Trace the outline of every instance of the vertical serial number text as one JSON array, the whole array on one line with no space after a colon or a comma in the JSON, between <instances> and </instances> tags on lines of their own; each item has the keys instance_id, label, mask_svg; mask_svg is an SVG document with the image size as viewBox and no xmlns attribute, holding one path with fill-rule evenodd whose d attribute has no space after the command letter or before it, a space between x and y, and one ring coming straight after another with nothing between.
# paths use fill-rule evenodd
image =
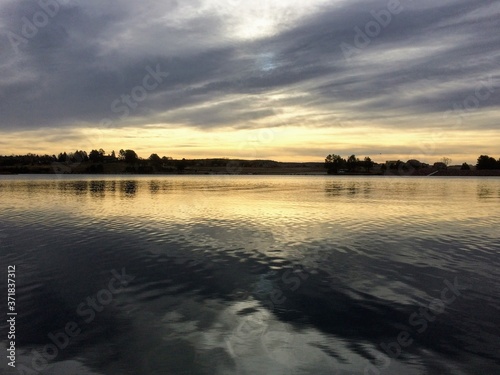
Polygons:
<instances>
[{"instance_id":1,"label":"vertical serial number text","mask_svg":"<svg viewBox=\"0 0 500 375\"><path fill-rule=\"evenodd\" d=\"M7 318L8 327L9 327L7 336L8 342L7 357L9 366L15 367L16 359L16 344L15 340L16 328L16 314L17 316L15 299L16 295L16 285L15 281L16 275L16 265L8 265L7 303L8 307Z\"/></svg>"}]
</instances>

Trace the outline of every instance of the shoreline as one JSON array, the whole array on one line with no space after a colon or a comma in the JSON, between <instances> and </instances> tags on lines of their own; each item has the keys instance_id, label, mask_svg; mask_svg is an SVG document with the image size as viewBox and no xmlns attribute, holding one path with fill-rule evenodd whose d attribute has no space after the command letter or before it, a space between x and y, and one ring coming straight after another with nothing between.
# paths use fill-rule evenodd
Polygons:
<instances>
[{"instance_id":1,"label":"shoreline","mask_svg":"<svg viewBox=\"0 0 500 375\"><path fill-rule=\"evenodd\" d=\"M465 171L455 170L435 170L428 173L430 171L414 171L414 173L399 173L395 172L377 173L352 173L330 174L326 172L315 172L271 171L247 172L243 171L235 173L221 171L205 172L194 172L188 171L180 173L147 173L135 172L137 173L125 172L98 173L80 172L66 172L62 173L52 172L41 172L37 171L16 173L10 173L0 172L0 176L37 176L42 175L49 176L54 175L77 176L137 176L322 176L341 177L379 177L383 176L388 177L500 177L500 171L496 170Z\"/></svg>"},{"instance_id":2,"label":"shoreline","mask_svg":"<svg viewBox=\"0 0 500 375\"><path fill-rule=\"evenodd\" d=\"M398 168L387 168L382 164L376 164L369 170L359 167L351 171L343 170L338 173L329 174L323 162L279 162L263 160L199 159L197 160L173 160L162 163L155 163L148 160L140 160L134 163L127 163L123 161L93 163L88 161L68 163L59 162L45 163L18 164L0 167L0 175L29 175L33 174L54 175L93 175L97 176L108 175L149 175L153 176L180 175L269 175L340 176L414 176L421 177L425 176L490 177L500 176L500 169L477 169L473 166L468 170L462 170L460 166L439 167L435 166L428 166L417 168L405 164Z\"/></svg>"}]
</instances>

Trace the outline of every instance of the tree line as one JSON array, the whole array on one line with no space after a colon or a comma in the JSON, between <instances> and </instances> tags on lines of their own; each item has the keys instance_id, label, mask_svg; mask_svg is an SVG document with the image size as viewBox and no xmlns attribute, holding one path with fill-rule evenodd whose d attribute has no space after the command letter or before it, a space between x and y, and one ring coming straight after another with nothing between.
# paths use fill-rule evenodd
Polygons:
<instances>
[{"instance_id":1,"label":"tree line","mask_svg":"<svg viewBox=\"0 0 500 375\"><path fill-rule=\"evenodd\" d=\"M129 165L147 165L154 168L160 168L167 165L172 165L173 158L165 156L161 157L155 153L151 154L147 159L140 158L134 150L130 149L120 149L118 153L112 152L108 154L102 148L89 151L77 150L74 152L62 152L57 155L41 155L30 153L23 155L0 156L0 167L22 166L49 165L55 163L59 163L68 165L86 163L100 165L107 163L123 162ZM330 154L325 159L325 167L330 174L335 174L343 171L352 172L358 172L365 171L369 174L376 164L368 155L362 161L353 154L346 159L336 154ZM500 170L500 158L496 159L487 155L480 155L475 166L477 170ZM382 164L381 169L400 169L411 168L418 169L427 165L416 160L410 160L405 163L399 160L389 164ZM178 170L183 170L190 162L183 159L174 162L174 167ZM448 158L443 158L441 163L435 163L448 165L452 160ZM467 163L463 163L461 169L471 169ZM213 159L211 162L215 167L219 159ZM221 162L227 163L227 160L221 159Z\"/></svg>"},{"instance_id":2,"label":"tree line","mask_svg":"<svg viewBox=\"0 0 500 375\"><path fill-rule=\"evenodd\" d=\"M30 153L23 155L0 156L0 166L27 165L49 165L53 163L63 163L68 164L88 162L93 163L117 162L135 163L145 159L140 158L134 150L128 149L122 149L116 154L114 149L109 155L102 149L94 149L89 152L78 150L74 152L62 152L57 155L49 155L47 154L41 155ZM154 164L159 164L173 160L171 157L161 156L153 152L147 160L151 161Z\"/></svg>"},{"instance_id":3,"label":"tree line","mask_svg":"<svg viewBox=\"0 0 500 375\"><path fill-rule=\"evenodd\" d=\"M328 154L325 159L325 167L329 174L335 174L343 172L357 172L364 171L369 173L374 167L376 165L368 155L362 160L356 157L356 155L352 155L345 159L336 154ZM410 168L417 169L430 166L417 160L409 160L406 162L399 160L391 163L385 163L381 165L381 171L384 173L387 168L397 170L410 170ZM487 155L480 155L475 166L477 170L500 170L500 157L498 160ZM440 160L442 161L434 163L434 167L445 168L451 163L451 159L445 157ZM461 170L469 170L470 166L466 163L462 163Z\"/></svg>"},{"instance_id":4,"label":"tree line","mask_svg":"<svg viewBox=\"0 0 500 375\"><path fill-rule=\"evenodd\" d=\"M343 170L347 170L349 172L353 172L362 168L367 172L371 171L375 164L369 156L365 157L362 161L354 155L349 156L346 160L339 155L331 154L325 158L325 167L329 174L334 174L338 173Z\"/></svg>"},{"instance_id":5,"label":"tree line","mask_svg":"<svg viewBox=\"0 0 500 375\"><path fill-rule=\"evenodd\" d=\"M0 174L7 173L115 173L183 173L187 168L196 173L199 170L209 174L213 168L217 170L224 166L225 171L230 173L237 168L243 167L256 168L267 168L278 167L280 163L269 160L233 160L226 158L194 159L188 160L184 158L176 159L166 156L161 157L154 152L147 158L142 158L132 149L122 149L117 153L113 150L110 154L101 148L89 151L79 150L50 155L46 154L42 155L35 154L0 156Z\"/></svg>"},{"instance_id":6,"label":"tree line","mask_svg":"<svg viewBox=\"0 0 500 375\"><path fill-rule=\"evenodd\" d=\"M476 166L476 169L481 170L499 170L500 168L500 158L497 160L494 158L487 155L482 155L478 157L478 158Z\"/></svg>"},{"instance_id":7,"label":"tree line","mask_svg":"<svg viewBox=\"0 0 500 375\"><path fill-rule=\"evenodd\" d=\"M151 173L158 172L171 173L176 171L181 173L185 168L185 164L184 160L174 161L172 157L165 156L161 157L155 153L151 154L147 159L140 158L134 150L130 149L121 149L117 154L114 150L108 154L102 149L94 149L88 152L81 150L77 150L73 152L62 152L57 155L41 155L30 153L23 155L0 156L0 173L52 173L51 171L58 173L89 173L104 173L105 170L117 173L125 172L130 173Z\"/></svg>"}]
</instances>

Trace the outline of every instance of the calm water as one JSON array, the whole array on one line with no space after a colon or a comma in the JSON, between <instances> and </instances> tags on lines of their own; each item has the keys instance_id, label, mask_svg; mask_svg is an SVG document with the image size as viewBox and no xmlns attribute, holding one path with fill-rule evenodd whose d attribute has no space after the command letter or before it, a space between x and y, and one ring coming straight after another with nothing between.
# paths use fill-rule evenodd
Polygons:
<instances>
[{"instance_id":1,"label":"calm water","mask_svg":"<svg viewBox=\"0 0 500 375\"><path fill-rule=\"evenodd\" d=\"M166 177L66 176L4 176L0 178L1 300L7 300L7 265L16 265L16 370L9 368L2 354L1 373L14 374L350 374L500 374L500 179L344 177L170 176ZM7 353L6 303L2 302L0 348Z\"/></svg>"}]
</instances>

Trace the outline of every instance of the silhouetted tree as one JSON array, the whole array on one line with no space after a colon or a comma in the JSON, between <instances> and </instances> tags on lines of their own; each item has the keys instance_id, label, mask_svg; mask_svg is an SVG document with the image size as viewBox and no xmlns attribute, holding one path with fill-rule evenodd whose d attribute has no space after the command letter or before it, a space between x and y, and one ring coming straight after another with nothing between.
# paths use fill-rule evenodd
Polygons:
<instances>
[{"instance_id":1,"label":"silhouetted tree","mask_svg":"<svg viewBox=\"0 0 500 375\"><path fill-rule=\"evenodd\" d=\"M410 169L411 168L417 170L421 168L422 167L422 163L419 161L415 159L411 159L406 162L406 163Z\"/></svg>"},{"instance_id":2,"label":"silhouetted tree","mask_svg":"<svg viewBox=\"0 0 500 375\"><path fill-rule=\"evenodd\" d=\"M89 159L92 163L96 163L104 161L103 160L103 155L97 150L91 150L89 154Z\"/></svg>"},{"instance_id":3,"label":"silhouetted tree","mask_svg":"<svg viewBox=\"0 0 500 375\"><path fill-rule=\"evenodd\" d=\"M119 155L118 159L123 161L124 159L125 161L125 151L122 149L119 150Z\"/></svg>"},{"instance_id":4,"label":"silhouetted tree","mask_svg":"<svg viewBox=\"0 0 500 375\"><path fill-rule=\"evenodd\" d=\"M138 156L134 150L130 150L128 149L124 151L124 159L126 163L130 163L131 164L135 163L139 160Z\"/></svg>"},{"instance_id":5,"label":"silhouetted tree","mask_svg":"<svg viewBox=\"0 0 500 375\"><path fill-rule=\"evenodd\" d=\"M355 171L357 167L359 164L359 160L353 153L347 160L346 164L348 171Z\"/></svg>"},{"instance_id":6,"label":"silhouetted tree","mask_svg":"<svg viewBox=\"0 0 500 375\"><path fill-rule=\"evenodd\" d=\"M363 166L367 172L370 172L374 165L374 163L371 159L372 158L368 157L369 156L365 157L363 162Z\"/></svg>"},{"instance_id":7,"label":"silhouetted tree","mask_svg":"<svg viewBox=\"0 0 500 375\"><path fill-rule=\"evenodd\" d=\"M89 160L86 152L81 150L77 150L69 156L71 162L76 163L81 163Z\"/></svg>"},{"instance_id":8,"label":"silhouetted tree","mask_svg":"<svg viewBox=\"0 0 500 375\"><path fill-rule=\"evenodd\" d=\"M389 168L389 169L394 170L399 170L401 167L402 169L402 167L404 163L400 160L398 160L394 163L390 163Z\"/></svg>"},{"instance_id":9,"label":"silhouetted tree","mask_svg":"<svg viewBox=\"0 0 500 375\"><path fill-rule=\"evenodd\" d=\"M452 160L453 159L446 157L444 157L439 160L447 166L449 166L451 164Z\"/></svg>"},{"instance_id":10,"label":"silhouetted tree","mask_svg":"<svg viewBox=\"0 0 500 375\"><path fill-rule=\"evenodd\" d=\"M476 167L479 170L500 169L500 162L498 162L492 157L487 156L489 155L482 155L478 158L477 162Z\"/></svg>"},{"instance_id":11,"label":"silhouetted tree","mask_svg":"<svg viewBox=\"0 0 500 375\"><path fill-rule=\"evenodd\" d=\"M68 161L68 157L66 152L62 153L61 152L58 156L58 162L64 163L64 162Z\"/></svg>"},{"instance_id":12,"label":"silhouetted tree","mask_svg":"<svg viewBox=\"0 0 500 375\"><path fill-rule=\"evenodd\" d=\"M151 164L156 166L161 164L161 159L158 154L154 153L150 155L149 159L151 163Z\"/></svg>"},{"instance_id":13,"label":"silhouetted tree","mask_svg":"<svg viewBox=\"0 0 500 375\"><path fill-rule=\"evenodd\" d=\"M470 170L470 166L466 163L464 162L461 167L461 170Z\"/></svg>"},{"instance_id":14,"label":"silhouetted tree","mask_svg":"<svg viewBox=\"0 0 500 375\"><path fill-rule=\"evenodd\" d=\"M337 174L339 170L345 168L346 162L340 155L333 154L329 154L325 159L325 168L327 169L327 173L330 174Z\"/></svg>"}]
</instances>

